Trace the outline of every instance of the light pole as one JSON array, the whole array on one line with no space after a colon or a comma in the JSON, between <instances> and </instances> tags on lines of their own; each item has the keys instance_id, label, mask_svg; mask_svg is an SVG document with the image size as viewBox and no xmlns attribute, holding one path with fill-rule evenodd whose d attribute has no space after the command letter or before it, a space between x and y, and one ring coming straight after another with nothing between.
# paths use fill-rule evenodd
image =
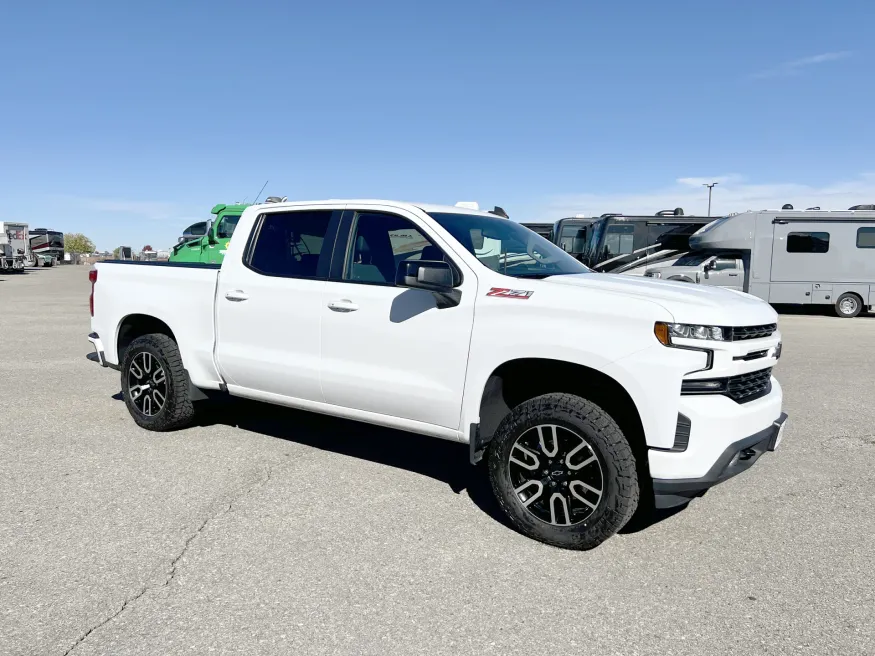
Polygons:
<instances>
[{"instance_id":1,"label":"light pole","mask_svg":"<svg viewBox=\"0 0 875 656\"><path fill-rule=\"evenodd\" d=\"M720 183L718 182L713 182L711 183L703 183L703 187L704 186L708 187L709 191L708 202L708 211L707 216L710 217L711 213L711 199L713 187Z\"/></svg>"}]
</instances>

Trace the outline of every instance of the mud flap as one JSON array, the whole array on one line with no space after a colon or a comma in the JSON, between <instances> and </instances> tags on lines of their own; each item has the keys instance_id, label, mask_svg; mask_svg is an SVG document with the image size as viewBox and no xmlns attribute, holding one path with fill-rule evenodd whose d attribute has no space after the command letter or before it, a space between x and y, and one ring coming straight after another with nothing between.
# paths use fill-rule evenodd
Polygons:
<instances>
[{"instance_id":1,"label":"mud flap","mask_svg":"<svg viewBox=\"0 0 875 656\"><path fill-rule=\"evenodd\" d=\"M469 434L469 451L470 461L472 465L476 465L482 458L488 443L481 440L480 424L471 424Z\"/></svg>"}]
</instances>

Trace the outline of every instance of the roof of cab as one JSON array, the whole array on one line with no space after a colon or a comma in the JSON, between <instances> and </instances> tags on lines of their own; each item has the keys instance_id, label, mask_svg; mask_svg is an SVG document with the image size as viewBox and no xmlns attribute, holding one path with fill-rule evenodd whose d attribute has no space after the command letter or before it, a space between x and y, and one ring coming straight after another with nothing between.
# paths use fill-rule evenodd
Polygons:
<instances>
[{"instance_id":1,"label":"roof of cab","mask_svg":"<svg viewBox=\"0 0 875 656\"><path fill-rule=\"evenodd\" d=\"M486 211L448 205L429 204L379 199L324 199L307 201L298 200L279 203L261 203L257 206L268 205L272 207L296 207L308 205L336 205L340 204L351 205L380 205L410 210L417 209L430 213L451 213L480 215L496 219L496 215Z\"/></svg>"}]
</instances>

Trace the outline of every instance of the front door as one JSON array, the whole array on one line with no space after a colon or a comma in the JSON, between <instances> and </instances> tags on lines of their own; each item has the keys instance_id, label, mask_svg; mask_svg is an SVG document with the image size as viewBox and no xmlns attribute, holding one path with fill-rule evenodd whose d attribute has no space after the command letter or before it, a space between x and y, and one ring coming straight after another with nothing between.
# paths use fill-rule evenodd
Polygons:
<instances>
[{"instance_id":1,"label":"front door","mask_svg":"<svg viewBox=\"0 0 875 656\"><path fill-rule=\"evenodd\" d=\"M343 233L350 235L344 252L335 252L331 278L325 285L322 300L322 382L326 403L458 430L471 333L477 281L473 273L467 273L460 285L462 296L459 306L439 309L434 295L428 291L395 287L395 275L400 263L406 259L447 260L461 272L463 266L453 262L436 243L410 220L393 213L347 211L345 215Z\"/></svg>"},{"instance_id":2,"label":"front door","mask_svg":"<svg viewBox=\"0 0 875 656\"><path fill-rule=\"evenodd\" d=\"M710 266L706 268L701 277L701 285L719 286L740 291L743 291L744 275L742 259L732 256L717 256L712 262Z\"/></svg>"},{"instance_id":3,"label":"front door","mask_svg":"<svg viewBox=\"0 0 875 656\"><path fill-rule=\"evenodd\" d=\"M323 401L319 378L319 350L322 301L339 213L329 210L265 212L257 219L253 229L254 241L244 254L242 261L235 261L221 270L217 291L217 360L223 376L231 387L293 399Z\"/></svg>"}]
</instances>

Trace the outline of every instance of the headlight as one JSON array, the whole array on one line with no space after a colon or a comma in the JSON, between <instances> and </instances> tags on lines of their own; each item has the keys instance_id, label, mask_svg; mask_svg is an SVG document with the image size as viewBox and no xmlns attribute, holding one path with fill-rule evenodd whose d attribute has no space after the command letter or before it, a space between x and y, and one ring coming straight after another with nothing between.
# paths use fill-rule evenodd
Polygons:
<instances>
[{"instance_id":1,"label":"headlight","mask_svg":"<svg viewBox=\"0 0 875 656\"><path fill-rule=\"evenodd\" d=\"M656 322L654 329L654 333L658 340L666 346L671 345L673 339L693 339L702 340L725 341L726 337L724 327Z\"/></svg>"}]
</instances>

